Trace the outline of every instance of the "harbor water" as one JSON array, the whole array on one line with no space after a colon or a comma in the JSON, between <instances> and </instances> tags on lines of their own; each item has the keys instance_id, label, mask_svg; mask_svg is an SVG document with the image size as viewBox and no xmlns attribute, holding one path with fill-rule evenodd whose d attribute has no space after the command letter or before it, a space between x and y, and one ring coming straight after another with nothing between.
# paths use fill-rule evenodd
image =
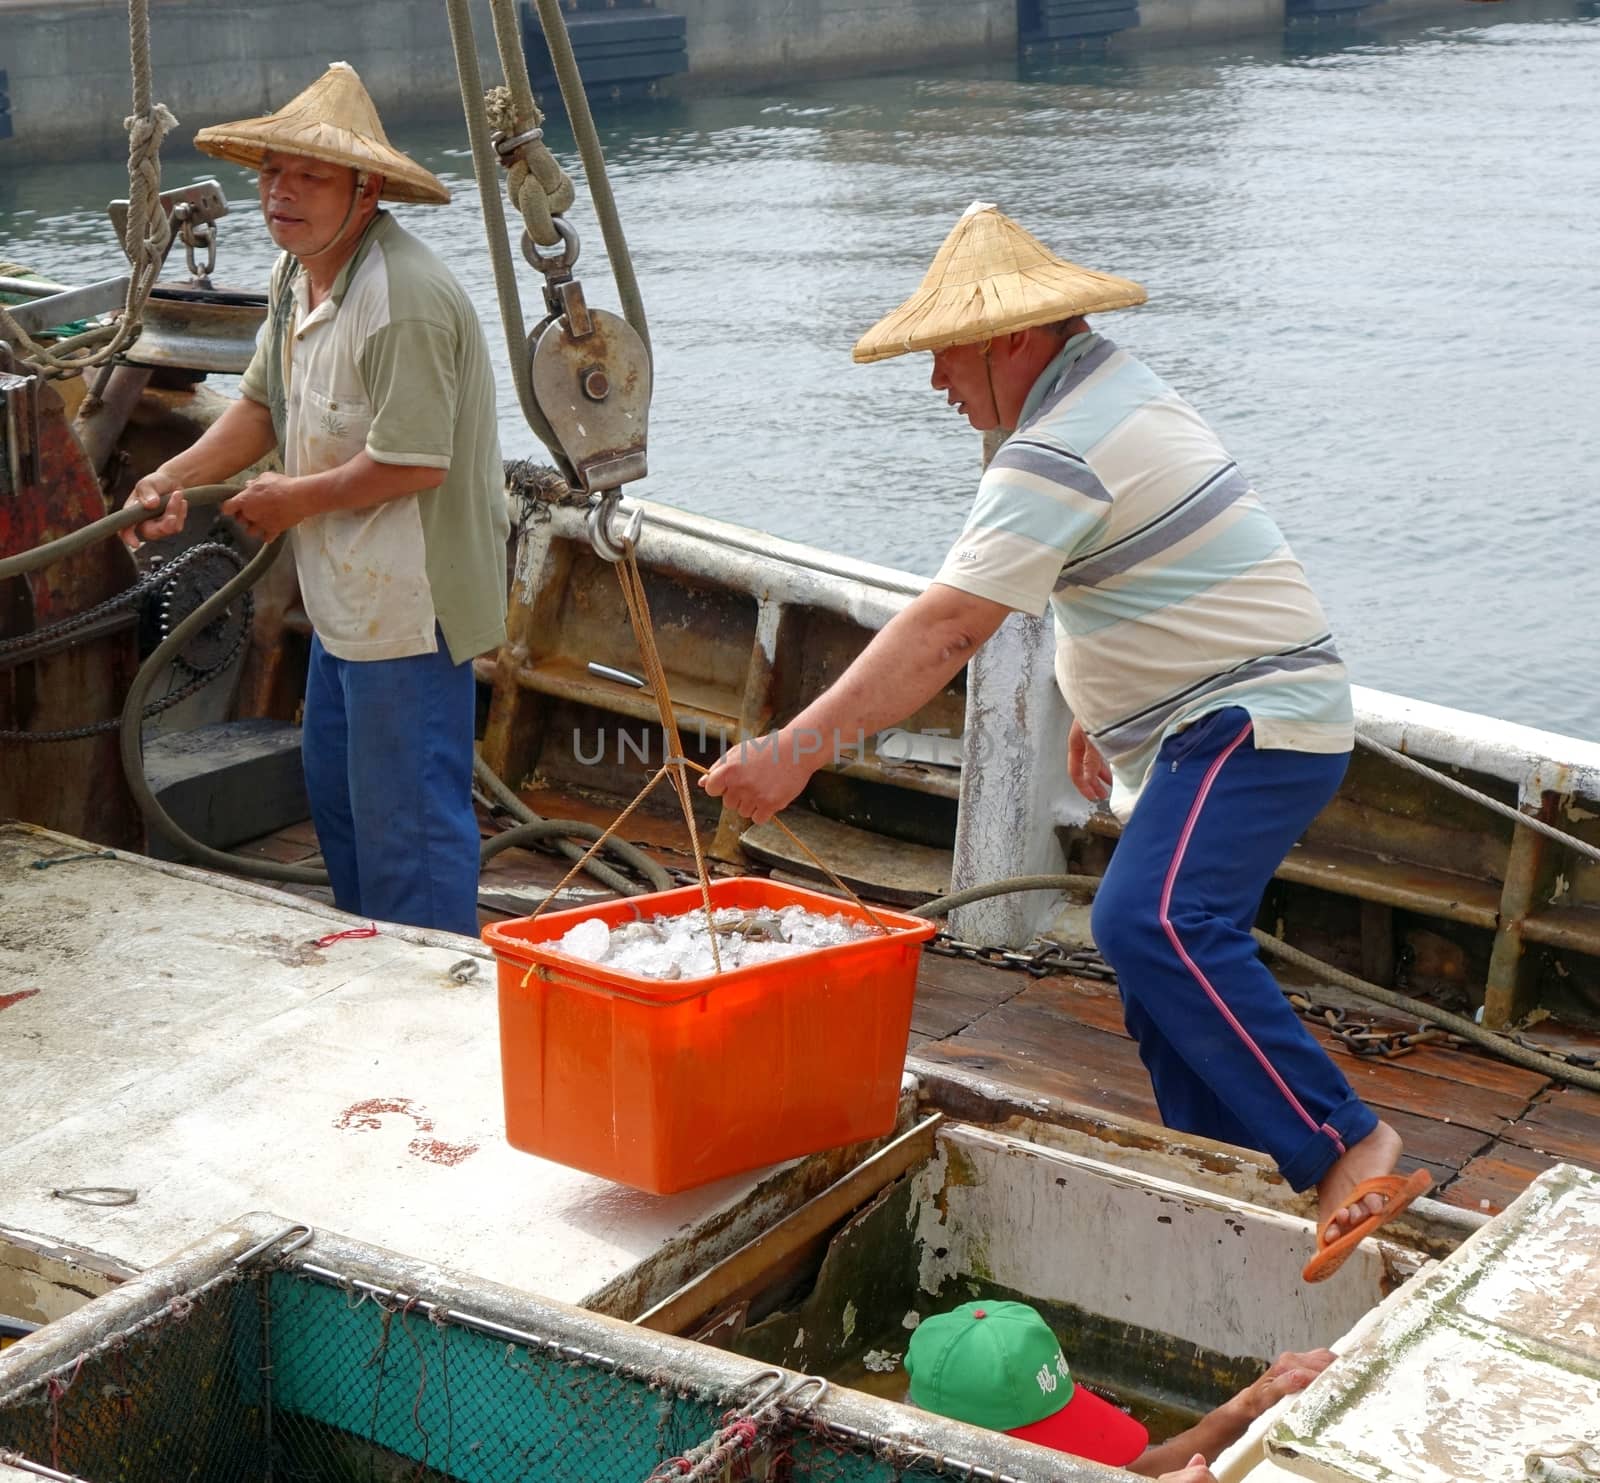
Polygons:
<instances>
[{"instance_id":1,"label":"harbor water","mask_svg":"<svg viewBox=\"0 0 1600 1483\"><path fill-rule=\"evenodd\" d=\"M604 139L658 354L648 497L927 575L959 532L978 471L979 439L927 386L928 356L857 368L849 359L855 336L909 293L954 219L975 197L996 202L1069 258L1145 283L1150 303L1097 322L1206 414L1280 520L1321 594L1356 682L1594 739L1600 730L1590 651L1600 631L1600 505L1592 487L1600 455L1600 108L1600 24L1590 0L1514 0L1429 23L1327 26L1225 45L1061 62L994 64L601 109ZM103 203L127 190L120 165L14 167L0 177L0 258L79 283L119 269ZM456 192L449 208L401 208L402 220L444 254L479 304L499 368L504 454L537 455L511 386L463 129L443 125L390 131ZM165 186L214 173L237 208L221 226L218 283L263 287L272 255L246 174L195 154L181 129L162 152ZM581 274L593 303L615 303L597 231L580 185ZM157 93L182 117L181 85L157 59ZM569 135L552 124L550 142L575 167ZM522 279L530 320L539 306L531 270Z\"/></svg>"}]
</instances>

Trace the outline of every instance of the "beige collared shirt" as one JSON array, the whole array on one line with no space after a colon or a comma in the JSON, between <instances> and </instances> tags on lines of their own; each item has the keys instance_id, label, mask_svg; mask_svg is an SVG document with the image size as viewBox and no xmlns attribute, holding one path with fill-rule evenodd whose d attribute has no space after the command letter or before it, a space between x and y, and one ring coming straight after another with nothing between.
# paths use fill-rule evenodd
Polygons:
<instances>
[{"instance_id":1,"label":"beige collared shirt","mask_svg":"<svg viewBox=\"0 0 1600 1483\"><path fill-rule=\"evenodd\" d=\"M281 454L289 475L316 474L342 465L363 451L376 462L446 470L445 482L435 489L368 507L314 515L293 528L292 541L305 608L326 651L346 660L383 660L434 652L440 628L457 663L498 645L504 636L505 548L509 528L497 432L492 373L481 327L464 292L431 251L380 213L326 300L312 308L304 272L292 277L293 311L280 358L259 349L240 386L243 394L270 406L271 377L280 373L284 415Z\"/></svg>"}]
</instances>

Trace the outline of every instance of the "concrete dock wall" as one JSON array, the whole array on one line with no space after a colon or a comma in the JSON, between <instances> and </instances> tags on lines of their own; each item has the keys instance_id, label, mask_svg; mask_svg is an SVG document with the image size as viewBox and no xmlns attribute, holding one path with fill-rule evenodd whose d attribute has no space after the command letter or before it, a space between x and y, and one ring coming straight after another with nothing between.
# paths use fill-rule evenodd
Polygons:
<instances>
[{"instance_id":1,"label":"concrete dock wall","mask_svg":"<svg viewBox=\"0 0 1600 1483\"><path fill-rule=\"evenodd\" d=\"M188 131L217 121L271 111L308 83L328 60L345 59L357 69L387 121L455 116L461 108L443 0L254 0L150 0L156 99L167 103ZM1016 0L670 0L659 7L686 16L691 72L676 85L768 82L788 75L838 75L1009 53L1016 45ZM0 67L8 76L12 137L0 140L0 164L121 154L130 94L126 0L0 0ZM488 0L472 0L485 80L498 81Z\"/></svg>"},{"instance_id":2,"label":"concrete dock wall","mask_svg":"<svg viewBox=\"0 0 1600 1483\"><path fill-rule=\"evenodd\" d=\"M330 60L347 60L357 69L387 121L460 113L460 102L446 13L440 0L261 0L151 0L149 11L155 99L169 105L187 135L207 124L272 111L307 85ZM12 137L0 141L0 171L9 163L126 154L124 119L130 111L128 7L124 0L0 0L0 66L7 74ZM480 54L486 75L499 80L487 0L472 0Z\"/></svg>"},{"instance_id":3,"label":"concrete dock wall","mask_svg":"<svg viewBox=\"0 0 1600 1483\"><path fill-rule=\"evenodd\" d=\"M1285 0L1139 0L1139 26L1135 30L1118 34L1111 43L1119 49L1130 46L1173 45L1205 41L1229 36L1280 30L1285 24Z\"/></svg>"},{"instance_id":4,"label":"concrete dock wall","mask_svg":"<svg viewBox=\"0 0 1600 1483\"><path fill-rule=\"evenodd\" d=\"M658 8L687 18L690 82L760 82L788 76L843 75L1011 53L1017 41L1017 0L657 0Z\"/></svg>"},{"instance_id":5,"label":"concrete dock wall","mask_svg":"<svg viewBox=\"0 0 1600 1483\"><path fill-rule=\"evenodd\" d=\"M208 123L269 111L285 102L332 59L355 65L388 121L456 116L460 103L443 0L149 0L156 98L171 107L187 133ZM677 91L767 84L784 78L872 73L1012 53L1017 45L1018 0L657 0L660 8L686 17L690 70L669 84ZM0 171L8 164L120 155L127 145L122 121L130 107L126 0L0 0L0 69L5 75L11 137L0 139ZM1280 31L1285 24L1285 0L1140 0L1140 26L1109 39L1115 51ZM1381 0L1364 14L1373 18L1462 9L1462 0ZM486 80L499 80L487 0L471 0Z\"/></svg>"}]
</instances>

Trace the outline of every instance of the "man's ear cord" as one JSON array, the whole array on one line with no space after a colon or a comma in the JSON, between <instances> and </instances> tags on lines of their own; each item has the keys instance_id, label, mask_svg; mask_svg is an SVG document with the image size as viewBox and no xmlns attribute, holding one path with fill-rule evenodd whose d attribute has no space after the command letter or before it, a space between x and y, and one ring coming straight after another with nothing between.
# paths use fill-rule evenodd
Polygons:
<instances>
[{"instance_id":1,"label":"man's ear cord","mask_svg":"<svg viewBox=\"0 0 1600 1483\"><path fill-rule=\"evenodd\" d=\"M305 254L312 257L319 256L328 251L339 241L349 224L359 203L361 202L369 176L367 172L358 170L355 179L355 187L350 204L339 226L327 242L313 253Z\"/></svg>"}]
</instances>

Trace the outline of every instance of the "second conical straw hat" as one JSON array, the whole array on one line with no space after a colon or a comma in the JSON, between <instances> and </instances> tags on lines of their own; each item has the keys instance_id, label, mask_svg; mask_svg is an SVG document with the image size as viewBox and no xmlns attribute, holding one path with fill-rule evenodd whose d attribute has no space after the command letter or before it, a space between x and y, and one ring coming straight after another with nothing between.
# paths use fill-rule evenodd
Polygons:
<instances>
[{"instance_id":1,"label":"second conical straw hat","mask_svg":"<svg viewBox=\"0 0 1600 1483\"><path fill-rule=\"evenodd\" d=\"M868 363L920 350L936 350L980 341L1021 329L1143 303L1148 296L1140 284L1077 265L1059 257L993 205L975 201L947 237L915 294L861 337L852 351L855 362Z\"/></svg>"},{"instance_id":2,"label":"second conical straw hat","mask_svg":"<svg viewBox=\"0 0 1600 1483\"><path fill-rule=\"evenodd\" d=\"M450 200L449 190L437 177L389 144L374 104L351 65L337 61L314 83L273 114L200 129L194 143L202 152L258 170L267 151L299 155L383 176L382 198L390 201L443 204Z\"/></svg>"}]
</instances>

